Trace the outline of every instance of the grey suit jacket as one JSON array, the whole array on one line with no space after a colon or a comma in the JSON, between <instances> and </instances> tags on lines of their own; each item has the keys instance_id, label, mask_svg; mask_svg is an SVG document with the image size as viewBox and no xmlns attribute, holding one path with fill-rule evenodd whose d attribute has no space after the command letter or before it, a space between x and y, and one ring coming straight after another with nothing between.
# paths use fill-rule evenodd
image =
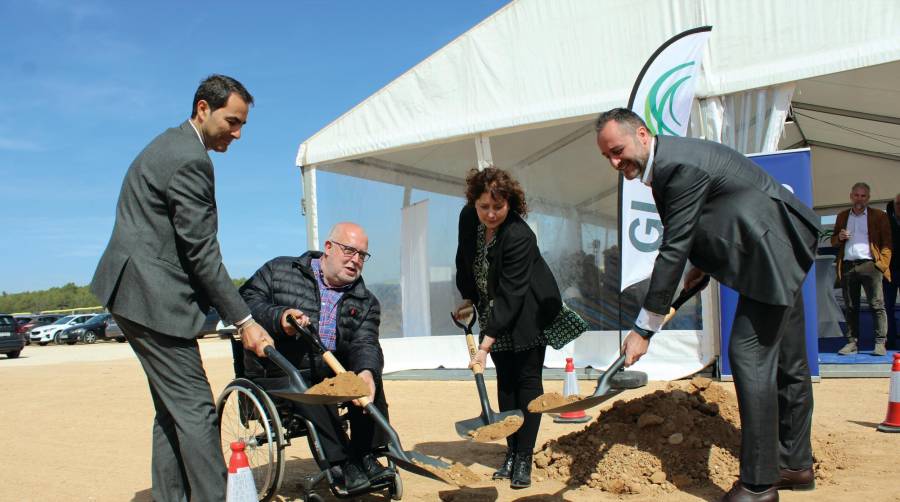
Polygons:
<instances>
[{"instance_id":1,"label":"grey suit jacket","mask_svg":"<svg viewBox=\"0 0 900 502\"><path fill-rule=\"evenodd\" d=\"M91 284L92 291L111 312L164 334L182 338L193 338L199 332L210 305L216 308L222 318L231 322L238 321L249 315L249 310L234 286L222 262L217 236L217 211L215 199L213 164L190 122L186 121L177 128L170 128L153 140L133 161L124 179L117 206L115 225L108 245L98 265Z\"/></svg>"},{"instance_id":2,"label":"grey suit jacket","mask_svg":"<svg viewBox=\"0 0 900 502\"><path fill-rule=\"evenodd\" d=\"M819 226L815 213L747 157L723 145L702 140L658 135L651 182L655 201L664 227L662 241L643 308L661 314L668 311L687 259L694 265L741 294L767 304L784 306L793 305L794 298L814 260Z\"/></svg>"}]
</instances>

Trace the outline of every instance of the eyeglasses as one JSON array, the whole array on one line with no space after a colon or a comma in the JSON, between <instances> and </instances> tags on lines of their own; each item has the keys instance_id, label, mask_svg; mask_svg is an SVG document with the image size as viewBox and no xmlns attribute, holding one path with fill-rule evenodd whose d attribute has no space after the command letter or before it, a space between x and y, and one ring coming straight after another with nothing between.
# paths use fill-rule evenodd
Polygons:
<instances>
[{"instance_id":1,"label":"eyeglasses","mask_svg":"<svg viewBox=\"0 0 900 502\"><path fill-rule=\"evenodd\" d=\"M349 246L333 240L330 240L331 243L336 244L340 247L345 257L351 258L355 255L358 254L363 262L368 261L372 256L369 252L361 251L351 246Z\"/></svg>"}]
</instances>

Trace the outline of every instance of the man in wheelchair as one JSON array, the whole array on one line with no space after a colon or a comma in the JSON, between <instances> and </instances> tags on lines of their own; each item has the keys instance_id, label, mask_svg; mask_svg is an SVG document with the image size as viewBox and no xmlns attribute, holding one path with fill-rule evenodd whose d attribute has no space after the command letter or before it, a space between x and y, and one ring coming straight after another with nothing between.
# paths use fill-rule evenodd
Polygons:
<instances>
[{"instance_id":1,"label":"man in wheelchair","mask_svg":"<svg viewBox=\"0 0 900 502\"><path fill-rule=\"evenodd\" d=\"M276 349L305 374L309 374L308 384L312 385L334 375L318 355L313 355L305 343L295 337L295 331L286 320L290 314L303 326L318 333L326 349L330 350L347 370L357 373L369 386L369 398L386 418L388 413L381 377L384 361L379 339L380 305L376 297L367 289L361 276L365 261L369 259L367 235L359 225L346 222L335 225L324 244L324 252L309 251L299 257L278 257L264 264L239 290L250 309L254 319L272 335ZM350 435L349 440L335 406L306 405L292 402L295 411L314 424L319 435L325 457L337 479L347 491L355 492L395 475L393 470L380 464L372 451L386 444L386 439L369 416L356 406L349 406ZM274 388L287 377L275 364L250 352L244 351L244 374L263 388Z\"/></svg>"}]
</instances>

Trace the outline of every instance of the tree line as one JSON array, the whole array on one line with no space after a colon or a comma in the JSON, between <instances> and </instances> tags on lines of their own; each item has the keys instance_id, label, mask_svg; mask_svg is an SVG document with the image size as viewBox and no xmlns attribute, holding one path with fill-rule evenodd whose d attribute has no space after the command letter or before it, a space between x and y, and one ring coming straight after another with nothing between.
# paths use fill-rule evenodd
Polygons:
<instances>
[{"instance_id":1,"label":"tree line","mask_svg":"<svg viewBox=\"0 0 900 502\"><path fill-rule=\"evenodd\" d=\"M0 312L5 313L44 312L57 310L86 309L96 307L98 311L102 309L102 305L91 292L89 286L78 286L73 283L68 283L63 286L50 288L45 290L16 293L9 293L5 292L0 293ZM235 286L239 286L246 282L246 278L232 279Z\"/></svg>"}]
</instances>

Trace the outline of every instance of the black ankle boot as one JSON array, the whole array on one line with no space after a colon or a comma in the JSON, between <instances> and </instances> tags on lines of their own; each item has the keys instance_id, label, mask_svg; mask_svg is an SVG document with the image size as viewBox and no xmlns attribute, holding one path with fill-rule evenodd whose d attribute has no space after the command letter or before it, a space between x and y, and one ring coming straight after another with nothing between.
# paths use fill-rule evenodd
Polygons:
<instances>
[{"instance_id":1,"label":"black ankle boot","mask_svg":"<svg viewBox=\"0 0 900 502\"><path fill-rule=\"evenodd\" d=\"M505 458L502 464L498 470L493 473L492 479L510 479L512 474L513 468L516 458L516 453L511 450L507 450Z\"/></svg>"},{"instance_id":2,"label":"black ankle boot","mask_svg":"<svg viewBox=\"0 0 900 502\"><path fill-rule=\"evenodd\" d=\"M531 484L532 454L517 453L512 472L510 486L515 489L528 488Z\"/></svg>"}]
</instances>

